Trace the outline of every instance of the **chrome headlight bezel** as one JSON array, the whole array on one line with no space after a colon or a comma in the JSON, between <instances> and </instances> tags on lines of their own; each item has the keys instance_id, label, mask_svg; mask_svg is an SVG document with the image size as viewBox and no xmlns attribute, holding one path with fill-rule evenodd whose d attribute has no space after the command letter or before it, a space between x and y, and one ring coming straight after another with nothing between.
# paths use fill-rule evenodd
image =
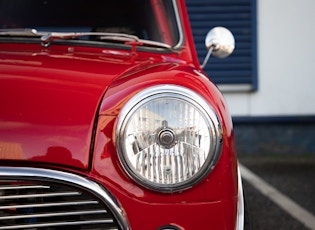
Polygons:
<instances>
[{"instance_id":1,"label":"chrome headlight bezel","mask_svg":"<svg viewBox=\"0 0 315 230\"><path fill-rule=\"evenodd\" d=\"M202 97L190 89L175 85L158 85L145 89L134 96L125 104L120 113L116 125L116 132L115 136L117 153L120 161L124 169L133 180L145 187L158 192L174 192L183 190L191 187L202 179L213 169L219 158L221 151L223 139L222 128L219 120L212 106ZM175 100L184 103L188 103L195 110L200 113L203 120L207 125L207 132L209 132L209 149L207 149L207 154L202 165L194 175L182 181L171 183L163 183L150 180L140 173L134 166L128 156L126 146L127 138L126 133L130 120L141 107L149 103L161 99ZM169 143L164 145L165 149L171 148L178 143L176 136L171 129L165 128L163 132L162 142Z\"/></svg>"}]
</instances>

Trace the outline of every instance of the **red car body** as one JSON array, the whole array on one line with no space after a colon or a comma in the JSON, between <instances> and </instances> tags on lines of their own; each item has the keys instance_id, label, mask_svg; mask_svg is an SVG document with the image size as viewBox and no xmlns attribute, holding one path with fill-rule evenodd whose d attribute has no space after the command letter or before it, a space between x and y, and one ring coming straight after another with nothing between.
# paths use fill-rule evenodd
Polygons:
<instances>
[{"instance_id":1,"label":"red car body","mask_svg":"<svg viewBox=\"0 0 315 230\"><path fill-rule=\"evenodd\" d=\"M139 229L237 229L238 218L239 184L236 150L231 119L225 101L217 88L208 78L200 67L197 57L184 1L178 0L177 4L183 38L180 48L173 52L157 52L137 49L138 42L127 46L131 49L66 44L55 44L45 47L39 43L11 40L7 38L0 41L0 152L1 184L16 170L26 170L28 177L27 181L32 181L30 173L34 170L39 173L46 170L74 175L96 183L108 193L119 210L111 210L120 228ZM125 171L117 152L117 133L115 129L119 115L127 102L141 91L160 85L173 85L186 88L201 96L213 109L222 127L222 146L220 156L214 168L197 183L184 190L170 192L155 191L138 183ZM167 24L160 20L160 28ZM49 177L42 176L44 181ZM4 207L0 201L0 206Z\"/></svg>"}]
</instances>

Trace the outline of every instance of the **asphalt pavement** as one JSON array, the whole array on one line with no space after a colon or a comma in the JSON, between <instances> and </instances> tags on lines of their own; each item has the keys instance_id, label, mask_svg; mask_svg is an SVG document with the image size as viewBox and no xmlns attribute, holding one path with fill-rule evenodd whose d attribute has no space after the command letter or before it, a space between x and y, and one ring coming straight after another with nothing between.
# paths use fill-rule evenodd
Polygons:
<instances>
[{"instance_id":1,"label":"asphalt pavement","mask_svg":"<svg viewBox=\"0 0 315 230\"><path fill-rule=\"evenodd\" d=\"M243 185L246 201L250 214L252 229L257 230L270 230L274 229L279 230L283 229L288 230L294 230L315 229L315 155L272 155L260 154L250 155L240 155L239 158L240 163L261 181L257 185L248 177L247 179L243 178ZM264 187L268 186L269 190ZM282 199L284 197L287 199Z\"/></svg>"}]
</instances>

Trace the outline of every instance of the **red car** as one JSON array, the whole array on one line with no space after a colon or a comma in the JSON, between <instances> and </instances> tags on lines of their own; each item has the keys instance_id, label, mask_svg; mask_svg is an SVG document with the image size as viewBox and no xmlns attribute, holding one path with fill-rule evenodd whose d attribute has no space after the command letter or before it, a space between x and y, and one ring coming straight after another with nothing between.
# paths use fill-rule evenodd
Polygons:
<instances>
[{"instance_id":1,"label":"red car","mask_svg":"<svg viewBox=\"0 0 315 230\"><path fill-rule=\"evenodd\" d=\"M126 229L141 230L244 229L244 203L231 118L221 93L205 74L197 58L184 0L117 0L113 1L97 0L33 0L0 0L0 229ZM234 50L234 38L225 28L216 28L207 35L206 44L210 54L220 57L228 56Z\"/></svg>"}]
</instances>

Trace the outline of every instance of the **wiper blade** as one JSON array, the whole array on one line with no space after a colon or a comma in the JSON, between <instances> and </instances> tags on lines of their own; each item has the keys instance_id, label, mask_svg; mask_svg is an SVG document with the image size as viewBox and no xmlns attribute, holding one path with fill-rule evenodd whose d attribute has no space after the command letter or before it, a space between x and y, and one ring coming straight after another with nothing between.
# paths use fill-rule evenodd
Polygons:
<instances>
[{"instance_id":1,"label":"wiper blade","mask_svg":"<svg viewBox=\"0 0 315 230\"><path fill-rule=\"evenodd\" d=\"M51 32L45 34L41 37L42 45L46 47L50 45L52 41L60 39L72 39L80 37L89 36L98 36L100 40L107 40L123 42L126 44L142 45L146 45L159 47L171 49L171 46L167 44L159 42L147 40L139 39L139 37L132 35L122 33L118 33L96 32Z\"/></svg>"},{"instance_id":2,"label":"wiper blade","mask_svg":"<svg viewBox=\"0 0 315 230\"><path fill-rule=\"evenodd\" d=\"M148 40L142 39L140 39L136 36L132 35L128 35L128 37L121 37L122 34L115 35L111 34L113 35L108 35L100 36L100 39L103 40L110 40L123 41L127 44L135 45L139 45L140 46L145 45L164 48L170 49L172 48L170 45L160 42Z\"/></svg>"}]
</instances>

